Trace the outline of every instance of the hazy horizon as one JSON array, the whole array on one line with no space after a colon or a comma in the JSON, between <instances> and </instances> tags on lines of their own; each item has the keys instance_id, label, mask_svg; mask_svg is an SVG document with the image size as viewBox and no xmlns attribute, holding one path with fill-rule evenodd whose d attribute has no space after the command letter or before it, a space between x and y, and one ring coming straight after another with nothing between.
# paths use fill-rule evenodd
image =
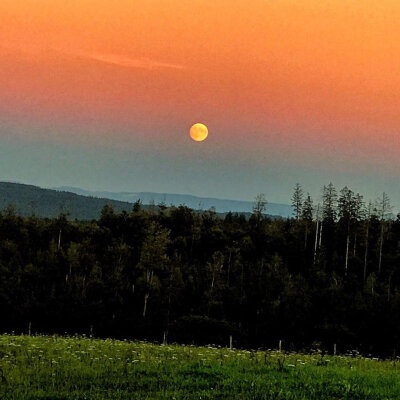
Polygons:
<instances>
[{"instance_id":1,"label":"hazy horizon","mask_svg":"<svg viewBox=\"0 0 400 400\"><path fill-rule=\"evenodd\" d=\"M247 177L249 168L243 171L237 170L225 182L214 177L201 177L200 171L184 170L184 165L180 172L185 179L180 182L166 176L165 165L153 163L150 173L154 173L154 179L150 180L144 171L146 165L136 165L137 159L145 159L145 155L137 154L135 159L128 160L133 153L113 150L70 148L59 145L39 144L23 145L10 143L6 146L0 146L0 166L2 170L2 180L12 182L36 185L47 188L67 186L93 191L173 193L242 201L253 201L257 193L265 193L269 202L289 204L294 185L299 181L305 192L310 192L315 201L320 200L322 186L332 182L338 190L347 185L353 190L365 196L366 200L374 200L384 192L388 193L394 206L400 205L400 191L397 187L395 179L385 177L379 180L375 177L367 176L350 179L349 174L331 179L320 172L301 173L288 169L280 168L265 175L263 180L262 171L254 169L251 173L253 179ZM290 172L297 172L296 177L305 179L289 179ZM191 176L197 176L197 182L191 182ZM126 164L132 164L127 169ZM254 174L258 175L256 180Z\"/></svg>"}]
</instances>

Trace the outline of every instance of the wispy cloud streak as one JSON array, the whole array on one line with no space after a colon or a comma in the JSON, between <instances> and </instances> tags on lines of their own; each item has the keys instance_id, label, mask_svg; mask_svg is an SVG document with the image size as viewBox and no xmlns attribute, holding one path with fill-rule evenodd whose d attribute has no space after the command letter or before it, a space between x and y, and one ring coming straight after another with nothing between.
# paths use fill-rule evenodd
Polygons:
<instances>
[{"instance_id":1,"label":"wispy cloud streak","mask_svg":"<svg viewBox=\"0 0 400 400\"><path fill-rule=\"evenodd\" d=\"M0 43L0 51L14 52L28 56L35 57L42 56L50 52L70 57L78 57L84 59L91 60L127 68L135 68L152 70L153 69L169 69L182 70L186 69L186 66L177 64L159 61L148 58L136 58L113 54L105 53L87 53L80 51L76 52L68 51L58 48L36 46L32 45L28 47L17 45L14 46Z\"/></svg>"},{"instance_id":2,"label":"wispy cloud streak","mask_svg":"<svg viewBox=\"0 0 400 400\"><path fill-rule=\"evenodd\" d=\"M182 65L164 62L153 60L146 58L133 58L111 54L106 54L94 53L96 54L80 55L83 57L97 61L118 66L123 67L130 68L151 69L171 69L182 70L186 68L186 67Z\"/></svg>"}]
</instances>

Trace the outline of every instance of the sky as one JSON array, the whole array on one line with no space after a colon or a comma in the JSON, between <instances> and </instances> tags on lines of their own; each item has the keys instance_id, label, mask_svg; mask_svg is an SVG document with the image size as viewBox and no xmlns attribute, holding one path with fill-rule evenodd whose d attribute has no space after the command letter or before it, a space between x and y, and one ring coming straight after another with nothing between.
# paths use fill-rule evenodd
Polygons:
<instances>
[{"instance_id":1,"label":"sky","mask_svg":"<svg viewBox=\"0 0 400 400\"><path fill-rule=\"evenodd\" d=\"M333 182L338 189L346 185L372 199L384 191L400 206L400 111L400 1L391 0L114 0L0 0L0 179L35 184L46 187L75 186L91 190L168 192L251 201L261 191L272 202L289 203L293 187L297 181L316 198L322 185ZM210 134L204 142L196 143L189 138L189 127L198 121L207 125Z\"/></svg>"}]
</instances>

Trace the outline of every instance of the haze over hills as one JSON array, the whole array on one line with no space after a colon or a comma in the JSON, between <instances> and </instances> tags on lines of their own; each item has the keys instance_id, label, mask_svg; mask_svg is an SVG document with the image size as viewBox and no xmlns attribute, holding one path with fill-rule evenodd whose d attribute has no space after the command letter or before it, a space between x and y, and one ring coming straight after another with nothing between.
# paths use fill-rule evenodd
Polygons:
<instances>
[{"instance_id":1,"label":"haze over hills","mask_svg":"<svg viewBox=\"0 0 400 400\"><path fill-rule=\"evenodd\" d=\"M84 196L89 196L97 198L104 198L133 203L139 200L145 205L163 203L168 206L172 205L175 206L183 205L196 210L207 210L214 207L216 212L221 213L233 212L244 213L248 213L252 212L254 203L250 201L246 201L201 197L185 194L158 193L150 192L119 192L97 191L90 191L80 188L63 186L52 189L73 193ZM290 205L277 203L268 203L266 211L267 214L275 216L288 217L292 216L292 208Z\"/></svg>"},{"instance_id":2,"label":"haze over hills","mask_svg":"<svg viewBox=\"0 0 400 400\"><path fill-rule=\"evenodd\" d=\"M34 215L40 217L54 218L63 213L67 213L70 219L88 220L97 219L100 215L102 208L107 204L111 206L117 211L130 211L132 208L132 203L118 201L109 199L105 199L81 196L74 193L41 188L36 186L17 183L4 182L0 182L0 210L12 205L18 215L27 216Z\"/></svg>"},{"instance_id":3,"label":"haze over hills","mask_svg":"<svg viewBox=\"0 0 400 400\"><path fill-rule=\"evenodd\" d=\"M158 204L163 202L167 205L185 205L194 209L208 209L215 206L217 213L224 213L229 211L243 213L248 213L252 211L253 202L246 202L214 199L185 195L146 193L123 193L101 192L92 192L81 189L65 187L54 189L41 188L37 186L10 182L0 182L0 210L5 209L8 205L13 205L17 214L24 216L35 215L39 217L55 218L61 213L66 213L70 219L89 220L98 218L104 205L109 205L119 212L124 211L131 211L134 202L140 199L145 209L150 204ZM289 216L291 207L283 205L268 204L267 214L273 216ZM287 212L285 207L290 208Z\"/></svg>"}]
</instances>

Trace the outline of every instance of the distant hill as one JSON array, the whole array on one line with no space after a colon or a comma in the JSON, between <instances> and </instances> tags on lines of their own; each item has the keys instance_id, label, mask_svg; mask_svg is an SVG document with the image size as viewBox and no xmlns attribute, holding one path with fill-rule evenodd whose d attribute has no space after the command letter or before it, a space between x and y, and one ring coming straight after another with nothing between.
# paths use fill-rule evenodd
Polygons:
<instances>
[{"instance_id":1,"label":"distant hill","mask_svg":"<svg viewBox=\"0 0 400 400\"><path fill-rule=\"evenodd\" d=\"M241 213L248 213L252 212L254 203L250 201L231 200L211 198L206 198L183 194L156 193L150 192L118 192L96 191L90 191L73 187L59 187L53 189L74 193L85 196L91 196L97 198L106 198L126 202L133 202L140 200L144 205L149 204L155 204L164 203L168 206L173 205L175 206L184 205L196 210L208 210L213 206L218 213L236 212ZM290 205L277 203L268 203L266 211L268 215L287 217L292 216L292 208Z\"/></svg>"},{"instance_id":2,"label":"distant hill","mask_svg":"<svg viewBox=\"0 0 400 400\"><path fill-rule=\"evenodd\" d=\"M17 214L24 216L28 216L33 214L40 217L54 218L62 212L68 213L69 218L73 219L86 220L97 219L100 215L102 208L107 204L112 206L116 211L120 211L124 210L128 211L132 210L132 203L96 197L88 197L69 192L49 189L45 189L35 186L16 183L0 182L0 210L11 204L15 206Z\"/></svg>"},{"instance_id":3,"label":"distant hill","mask_svg":"<svg viewBox=\"0 0 400 400\"><path fill-rule=\"evenodd\" d=\"M0 182L0 210L10 205L14 206L18 215L26 216L35 215L39 217L55 218L61 213L67 213L70 219L89 220L98 218L104 205L109 205L119 212L124 211L131 211L135 201L140 200L145 208L151 204L164 203L168 206L173 205L185 205L196 210L207 210L214 206L216 212L222 215L230 211L244 214L249 217L253 206L253 202L204 198L188 195L151 193L147 192L132 193L128 192L117 193L109 192L93 192L71 187L63 187L52 189L47 189L25 184L5 182ZM291 215L291 207L283 204L269 203L265 214L272 216L287 217Z\"/></svg>"}]
</instances>

